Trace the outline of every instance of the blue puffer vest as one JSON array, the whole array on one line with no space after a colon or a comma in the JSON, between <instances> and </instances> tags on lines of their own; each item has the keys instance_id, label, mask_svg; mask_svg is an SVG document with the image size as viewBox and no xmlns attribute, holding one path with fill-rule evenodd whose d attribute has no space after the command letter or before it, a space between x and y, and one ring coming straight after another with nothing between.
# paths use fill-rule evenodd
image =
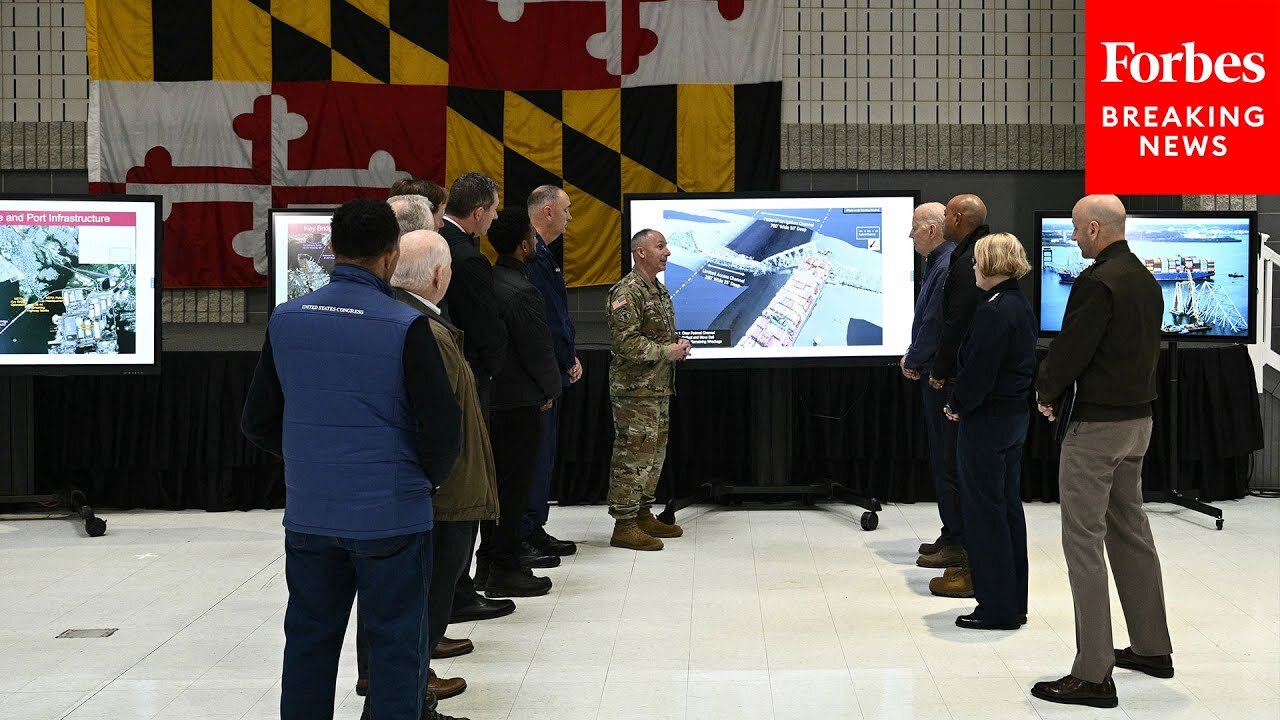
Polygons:
<instances>
[{"instance_id":1,"label":"blue puffer vest","mask_svg":"<svg viewBox=\"0 0 1280 720\"><path fill-rule=\"evenodd\" d=\"M284 527L298 532L358 539L376 539L424 531L432 528L431 484L419 462L414 443L417 430L406 389L403 366L404 343L409 326L422 315L393 298L390 286L371 272L350 264L335 265L329 285L279 306L272 315L268 330L275 364L285 399L282 437L287 489Z\"/></svg>"}]
</instances>

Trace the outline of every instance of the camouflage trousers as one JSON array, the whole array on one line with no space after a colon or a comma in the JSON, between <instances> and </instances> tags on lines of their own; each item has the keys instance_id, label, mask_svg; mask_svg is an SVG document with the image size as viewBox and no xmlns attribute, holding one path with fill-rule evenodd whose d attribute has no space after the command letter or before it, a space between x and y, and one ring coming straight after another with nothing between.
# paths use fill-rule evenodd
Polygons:
<instances>
[{"instance_id":1,"label":"camouflage trousers","mask_svg":"<svg viewBox=\"0 0 1280 720\"><path fill-rule=\"evenodd\" d=\"M612 404L616 435L612 454L608 498L609 512L616 520L634 519L642 509L648 509L654 501L654 494L665 461L669 422L669 397L612 397Z\"/></svg>"}]
</instances>

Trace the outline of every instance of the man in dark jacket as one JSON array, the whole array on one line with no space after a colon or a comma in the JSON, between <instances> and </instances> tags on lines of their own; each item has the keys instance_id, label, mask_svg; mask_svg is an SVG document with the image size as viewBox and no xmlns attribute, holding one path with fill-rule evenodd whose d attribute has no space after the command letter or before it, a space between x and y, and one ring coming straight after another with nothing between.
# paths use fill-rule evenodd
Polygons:
<instances>
[{"instance_id":1,"label":"man in dark jacket","mask_svg":"<svg viewBox=\"0 0 1280 720\"><path fill-rule=\"evenodd\" d=\"M525 207L504 209L489 229L489 240L500 254L494 271L494 287L500 313L508 332L508 356L494 382L491 434L497 474L501 523L483 522L477 561L476 581L489 597L520 597L546 594L551 588L550 578L538 577L520 563L520 521L529 503L529 491L541 435L541 416L561 393L560 374L552 347L540 293L528 280L526 263L536 253L533 230Z\"/></svg>"},{"instance_id":2,"label":"man in dark jacket","mask_svg":"<svg viewBox=\"0 0 1280 720\"><path fill-rule=\"evenodd\" d=\"M445 316L467 335L466 357L475 374L482 407L488 412L492 378L498 374L507 355L505 327L498 316L495 304L492 267L479 248L479 238L486 234L497 213L499 198L498 185L494 180L478 173L467 173L458 178L451 188L440 233L450 245L452 278L442 306Z\"/></svg>"},{"instance_id":3,"label":"man in dark jacket","mask_svg":"<svg viewBox=\"0 0 1280 720\"><path fill-rule=\"evenodd\" d=\"M1113 708L1119 703L1111 676L1113 665L1164 678L1174 676L1160 563L1142 503L1141 470L1152 432L1152 402L1157 396L1156 374L1164 300L1159 284L1125 241L1125 207L1115 195L1092 195L1078 202L1072 212L1073 236L1084 258L1096 260L1076 278L1067 304L1060 332L1041 366L1036 386L1041 412L1052 420L1070 423L1062 444L1059 475L1063 547L1075 609L1077 652L1071 674L1057 681L1037 683L1032 692L1036 698L1061 703ZM1132 645L1122 651L1113 648L1105 547ZM1065 395L1075 385L1075 402L1070 417L1059 417Z\"/></svg>"},{"instance_id":4,"label":"man in dark jacket","mask_svg":"<svg viewBox=\"0 0 1280 720\"><path fill-rule=\"evenodd\" d=\"M954 377L959 349L982 291L977 286L974 271L974 248L977 241L990 233L985 221L987 212L984 202L976 195L964 194L952 198L946 205L943 224L943 238L954 245L942 291L942 326L928 381L933 390L943 391L948 380ZM964 548L956 542L939 546L923 546L917 564L923 567L959 569L944 574L938 582L931 584L931 591L937 592L936 588L950 597L973 597L973 588ZM942 455L944 481L949 502L958 502L960 491L956 468L956 447L957 429L955 423L944 423Z\"/></svg>"},{"instance_id":5,"label":"man in dark jacket","mask_svg":"<svg viewBox=\"0 0 1280 720\"><path fill-rule=\"evenodd\" d=\"M574 325L569 313L567 291L561 269L548 245L562 237L572 217L570 196L562 189L552 185L544 185L534 190L529 197L526 208L535 231L536 252L526 265L529 280L541 293L556 359L561 373L561 385L564 389L582 377L582 367L576 355ZM545 526L548 519L548 504L556 459L560 400L555 400L551 409L542 415L542 436L535 473L531 487L529 507L523 517L521 535L527 546L523 548L527 562L533 562L539 555L566 556L577 552L575 543L558 539L546 533Z\"/></svg>"},{"instance_id":6,"label":"man in dark jacket","mask_svg":"<svg viewBox=\"0 0 1280 720\"><path fill-rule=\"evenodd\" d=\"M474 374L482 412L488 421L493 377L499 373L507 356L506 326L498 315L493 289L493 272L491 264L478 248L479 238L487 232L497 213L499 197L499 186L493 179L478 173L468 173L459 177L450 188L441 233L450 246L452 277L441 308L443 316L466 334L465 356ZM451 622L463 622L495 618L512 613L516 605L508 600L490 600L478 594L468 571L464 570L457 583Z\"/></svg>"},{"instance_id":7,"label":"man in dark jacket","mask_svg":"<svg viewBox=\"0 0 1280 720\"><path fill-rule=\"evenodd\" d=\"M287 490L285 517L285 573L289 591L281 700L281 720L332 719L338 660L352 603L357 595L370 642L372 674L379 678L379 693L372 710L375 720L420 720L427 679L428 639L424 620L431 563L432 493L450 472L460 451L460 413L426 317L394 299L388 281L397 262L399 230L390 206L379 200L355 200L341 206L333 214L331 244L336 260L329 285L275 308L243 412L242 431L257 446L284 458Z\"/></svg>"}]
</instances>

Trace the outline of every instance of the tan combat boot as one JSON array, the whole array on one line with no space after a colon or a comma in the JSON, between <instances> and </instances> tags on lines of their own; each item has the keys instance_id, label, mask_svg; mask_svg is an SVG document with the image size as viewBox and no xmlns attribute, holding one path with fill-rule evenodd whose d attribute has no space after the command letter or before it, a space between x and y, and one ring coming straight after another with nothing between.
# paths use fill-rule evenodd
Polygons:
<instances>
[{"instance_id":1,"label":"tan combat boot","mask_svg":"<svg viewBox=\"0 0 1280 720\"><path fill-rule=\"evenodd\" d=\"M971 573L968 567L961 568L948 568L941 577L931 579L929 583L930 592L936 596L959 598L970 598L974 597L972 578Z\"/></svg>"},{"instance_id":2,"label":"tan combat boot","mask_svg":"<svg viewBox=\"0 0 1280 720\"><path fill-rule=\"evenodd\" d=\"M638 527L647 534L656 538L670 538L681 537L683 533L682 528L678 525L665 523L657 519L648 508L640 511L636 519Z\"/></svg>"},{"instance_id":3,"label":"tan combat boot","mask_svg":"<svg viewBox=\"0 0 1280 720\"><path fill-rule=\"evenodd\" d=\"M637 519L620 520L615 521L615 527L610 542L611 546L634 550L647 551L663 550L663 542L647 534L637 526Z\"/></svg>"}]
</instances>

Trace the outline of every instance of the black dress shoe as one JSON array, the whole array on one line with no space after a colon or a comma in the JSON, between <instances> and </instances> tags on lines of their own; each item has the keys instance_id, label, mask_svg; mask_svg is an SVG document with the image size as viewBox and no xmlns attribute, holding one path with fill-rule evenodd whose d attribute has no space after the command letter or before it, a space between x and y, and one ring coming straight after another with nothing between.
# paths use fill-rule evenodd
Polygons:
<instances>
[{"instance_id":1,"label":"black dress shoe","mask_svg":"<svg viewBox=\"0 0 1280 720\"><path fill-rule=\"evenodd\" d=\"M550 578L535 576L529 568L508 569L494 566L491 570L485 590L485 595L490 598L515 597L529 597L545 595L550 591L552 584Z\"/></svg>"},{"instance_id":2,"label":"black dress shoe","mask_svg":"<svg viewBox=\"0 0 1280 720\"><path fill-rule=\"evenodd\" d=\"M1139 671L1154 677L1167 679L1174 677L1174 669L1170 655L1152 656L1145 656L1134 653L1131 647L1121 650L1115 649L1115 665L1121 668Z\"/></svg>"},{"instance_id":3,"label":"black dress shoe","mask_svg":"<svg viewBox=\"0 0 1280 720\"><path fill-rule=\"evenodd\" d=\"M558 556L567 556L576 554L577 547L575 543L558 539L550 535L540 528L527 537L525 541L544 554Z\"/></svg>"},{"instance_id":4,"label":"black dress shoe","mask_svg":"<svg viewBox=\"0 0 1280 720\"><path fill-rule=\"evenodd\" d=\"M438 711L439 698L433 693L428 691L424 699L423 710L421 716L421 720L467 720L467 718L448 716L443 714ZM367 718L362 718L362 720L367 720Z\"/></svg>"},{"instance_id":5,"label":"black dress shoe","mask_svg":"<svg viewBox=\"0 0 1280 720\"><path fill-rule=\"evenodd\" d=\"M477 593L473 592L465 595L455 595L454 602L450 618L450 623L458 623L485 620L501 617L511 614L515 609L515 602L508 600L495 600L484 597Z\"/></svg>"},{"instance_id":6,"label":"black dress shoe","mask_svg":"<svg viewBox=\"0 0 1280 720\"><path fill-rule=\"evenodd\" d=\"M939 538L932 542L922 543L917 550L920 555L931 555L938 552L944 547L951 543L947 542L944 537L939 536Z\"/></svg>"},{"instance_id":7,"label":"black dress shoe","mask_svg":"<svg viewBox=\"0 0 1280 720\"><path fill-rule=\"evenodd\" d=\"M995 622L977 618L971 613L970 615L958 616L955 621L956 626L966 629L985 630L1016 630L1026 623L1026 617L1022 616L1012 623Z\"/></svg>"},{"instance_id":8,"label":"black dress shoe","mask_svg":"<svg viewBox=\"0 0 1280 720\"><path fill-rule=\"evenodd\" d=\"M521 567L532 568L549 568L558 567L561 563L560 556L546 553L526 541L521 543L520 552L518 561Z\"/></svg>"},{"instance_id":9,"label":"black dress shoe","mask_svg":"<svg viewBox=\"0 0 1280 720\"><path fill-rule=\"evenodd\" d=\"M1111 677L1107 677L1102 683L1091 683L1071 675L1055 681L1037 682L1032 689L1032 695L1037 698L1054 703L1080 705L1101 708L1115 708L1118 704L1115 685Z\"/></svg>"}]
</instances>

